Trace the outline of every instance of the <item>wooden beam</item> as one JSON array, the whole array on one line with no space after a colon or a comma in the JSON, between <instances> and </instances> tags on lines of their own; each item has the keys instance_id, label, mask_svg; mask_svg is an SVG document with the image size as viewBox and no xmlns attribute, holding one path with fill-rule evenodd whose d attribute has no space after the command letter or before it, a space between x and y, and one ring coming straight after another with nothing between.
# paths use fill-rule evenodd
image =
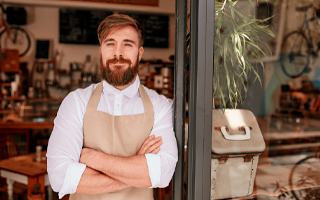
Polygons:
<instances>
[{"instance_id":1,"label":"wooden beam","mask_svg":"<svg viewBox=\"0 0 320 200\"><path fill-rule=\"evenodd\" d=\"M108 3L121 4L135 5L152 6L159 6L159 0L59 0L62 1L73 1L90 2Z\"/></svg>"}]
</instances>

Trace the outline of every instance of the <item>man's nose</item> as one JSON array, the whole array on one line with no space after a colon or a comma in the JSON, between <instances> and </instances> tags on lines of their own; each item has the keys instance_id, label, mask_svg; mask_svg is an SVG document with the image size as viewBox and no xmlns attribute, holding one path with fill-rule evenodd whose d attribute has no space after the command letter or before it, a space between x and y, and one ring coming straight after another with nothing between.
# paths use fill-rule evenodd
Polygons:
<instances>
[{"instance_id":1,"label":"man's nose","mask_svg":"<svg viewBox=\"0 0 320 200\"><path fill-rule=\"evenodd\" d=\"M123 56L123 49L121 45L118 45L115 49L114 53L114 57L118 58L119 60L120 56Z\"/></svg>"}]
</instances>

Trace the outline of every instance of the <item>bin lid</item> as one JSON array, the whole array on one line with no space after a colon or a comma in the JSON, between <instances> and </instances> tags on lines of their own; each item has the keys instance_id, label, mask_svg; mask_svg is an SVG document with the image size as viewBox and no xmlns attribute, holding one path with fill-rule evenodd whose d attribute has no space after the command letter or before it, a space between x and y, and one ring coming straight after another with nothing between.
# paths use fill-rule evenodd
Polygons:
<instances>
[{"instance_id":1,"label":"bin lid","mask_svg":"<svg viewBox=\"0 0 320 200\"><path fill-rule=\"evenodd\" d=\"M259 154L263 152L266 147L264 139L258 124L256 118L253 113L249 110L241 109L213 109L212 114L212 153L218 155L226 155L249 154Z\"/></svg>"}]
</instances>

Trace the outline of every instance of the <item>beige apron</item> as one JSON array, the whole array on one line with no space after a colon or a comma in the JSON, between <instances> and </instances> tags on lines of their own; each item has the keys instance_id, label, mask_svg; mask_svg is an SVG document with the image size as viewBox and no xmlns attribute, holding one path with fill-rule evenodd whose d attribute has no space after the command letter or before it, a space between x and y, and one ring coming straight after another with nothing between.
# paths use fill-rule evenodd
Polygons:
<instances>
[{"instance_id":1,"label":"beige apron","mask_svg":"<svg viewBox=\"0 0 320 200\"><path fill-rule=\"evenodd\" d=\"M103 151L103 152L114 155L123 157L135 155L138 151L145 140L148 138L153 126L154 120L153 106L147 94L142 85L139 86L139 91L144 107L145 113L133 115L114 116L104 112L98 111L97 108L100 98L103 86L103 82L101 82L94 91L88 104L86 110L84 117L84 147L88 147ZM146 188L139 188L131 187L117 192L106 194L91 195L81 194L74 194L70 195L70 200L76 199L97 200L95 199L112 200L153 200L153 190Z\"/></svg>"}]
</instances>

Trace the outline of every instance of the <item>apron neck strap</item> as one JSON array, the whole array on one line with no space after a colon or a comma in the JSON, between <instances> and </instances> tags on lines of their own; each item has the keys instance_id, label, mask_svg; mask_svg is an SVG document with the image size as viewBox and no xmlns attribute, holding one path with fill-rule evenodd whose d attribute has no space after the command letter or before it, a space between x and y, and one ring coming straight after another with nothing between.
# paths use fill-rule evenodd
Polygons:
<instances>
[{"instance_id":1,"label":"apron neck strap","mask_svg":"<svg viewBox=\"0 0 320 200\"><path fill-rule=\"evenodd\" d=\"M95 109L97 109L98 103L99 103L102 90L103 86L103 81L101 81L97 86L94 90L94 88L92 85L93 92L87 106L89 109L89 107Z\"/></svg>"},{"instance_id":2,"label":"apron neck strap","mask_svg":"<svg viewBox=\"0 0 320 200\"><path fill-rule=\"evenodd\" d=\"M139 86L139 90L140 94L144 107L145 112L147 113L148 112L152 112L153 114L153 106L150 99L147 94L143 86L140 84Z\"/></svg>"}]
</instances>

